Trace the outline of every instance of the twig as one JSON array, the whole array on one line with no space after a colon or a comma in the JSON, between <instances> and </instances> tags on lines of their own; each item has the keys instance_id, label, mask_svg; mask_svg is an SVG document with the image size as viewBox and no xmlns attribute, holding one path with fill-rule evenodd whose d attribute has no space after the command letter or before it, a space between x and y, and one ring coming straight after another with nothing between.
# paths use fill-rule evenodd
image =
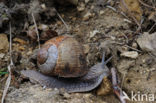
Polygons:
<instances>
[{"instance_id":1,"label":"twig","mask_svg":"<svg viewBox=\"0 0 156 103\"><path fill-rule=\"evenodd\" d=\"M114 86L118 84L117 81L116 71L115 68L111 68L112 80L113 87Z\"/></svg>"},{"instance_id":2,"label":"twig","mask_svg":"<svg viewBox=\"0 0 156 103\"><path fill-rule=\"evenodd\" d=\"M132 47L125 44L120 43L116 42L115 43L115 44L122 45L131 49L139 52L143 52L142 51Z\"/></svg>"},{"instance_id":3,"label":"twig","mask_svg":"<svg viewBox=\"0 0 156 103\"><path fill-rule=\"evenodd\" d=\"M6 96L8 89L10 85L11 79L11 73L12 75L11 70L11 66L13 66L12 55L12 39L11 26L11 22L10 24L10 45L9 43L10 49L10 64L8 66L9 75L6 81L5 86L2 97L1 103L4 103L4 100Z\"/></svg>"},{"instance_id":4,"label":"twig","mask_svg":"<svg viewBox=\"0 0 156 103\"><path fill-rule=\"evenodd\" d=\"M142 52L142 51L132 47L127 45L123 45L133 50L140 52Z\"/></svg>"},{"instance_id":5,"label":"twig","mask_svg":"<svg viewBox=\"0 0 156 103\"><path fill-rule=\"evenodd\" d=\"M123 76L121 83L121 89L122 89L125 78L125 74L127 73L124 73Z\"/></svg>"},{"instance_id":6,"label":"twig","mask_svg":"<svg viewBox=\"0 0 156 103\"><path fill-rule=\"evenodd\" d=\"M11 23L9 24L10 28L10 41L9 45L10 51L9 50L10 58L10 65L13 65L12 56L12 32L11 34L12 30L11 27Z\"/></svg>"},{"instance_id":7,"label":"twig","mask_svg":"<svg viewBox=\"0 0 156 103\"><path fill-rule=\"evenodd\" d=\"M9 75L6 81L5 86L3 93L3 94L2 98L1 103L4 103L4 100L6 96L8 89L10 85L11 79L11 65L8 66Z\"/></svg>"},{"instance_id":8,"label":"twig","mask_svg":"<svg viewBox=\"0 0 156 103\"><path fill-rule=\"evenodd\" d=\"M3 77L0 81L0 82L4 81L7 77L6 75L5 77Z\"/></svg>"},{"instance_id":9,"label":"twig","mask_svg":"<svg viewBox=\"0 0 156 103\"><path fill-rule=\"evenodd\" d=\"M67 30L68 31L69 31L69 27L68 26L65 22L61 16L57 11L56 9L56 12L58 16L65 26Z\"/></svg>"},{"instance_id":10,"label":"twig","mask_svg":"<svg viewBox=\"0 0 156 103\"><path fill-rule=\"evenodd\" d=\"M155 10L156 10L156 8L149 5L145 3L141 0L139 0L140 3L145 6L149 8L151 8Z\"/></svg>"},{"instance_id":11,"label":"twig","mask_svg":"<svg viewBox=\"0 0 156 103\"><path fill-rule=\"evenodd\" d=\"M112 81L114 92L118 97L120 99L121 103L126 103L126 100L124 100L128 98L125 98L125 95L124 95L122 90L119 86L117 80L118 82L117 77L117 76L115 68L111 68L112 80ZM126 97L127 97L128 96L126 96Z\"/></svg>"},{"instance_id":12,"label":"twig","mask_svg":"<svg viewBox=\"0 0 156 103\"><path fill-rule=\"evenodd\" d=\"M151 31L156 25L156 21L153 26L147 31L150 32L151 32Z\"/></svg>"},{"instance_id":13,"label":"twig","mask_svg":"<svg viewBox=\"0 0 156 103\"><path fill-rule=\"evenodd\" d=\"M40 41L38 29L35 19L35 18L32 12L32 16L35 27L37 35L38 41L37 39L38 42L39 48L40 50Z\"/></svg>"},{"instance_id":14,"label":"twig","mask_svg":"<svg viewBox=\"0 0 156 103\"><path fill-rule=\"evenodd\" d=\"M116 12L117 12L116 8L115 8L111 6L107 5L106 7L111 9Z\"/></svg>"},{"instance_id":15,"label":"twig","mask_svg":"<svg viewBox=\"0 0 156 103\"><path fill-rule=\"evenodd\" d=\"M125 36L126 42L127 44L129 40L128 38L124 33L119 30L120 33L123 34L124 38Z\"/></svg>"}]
</instances>

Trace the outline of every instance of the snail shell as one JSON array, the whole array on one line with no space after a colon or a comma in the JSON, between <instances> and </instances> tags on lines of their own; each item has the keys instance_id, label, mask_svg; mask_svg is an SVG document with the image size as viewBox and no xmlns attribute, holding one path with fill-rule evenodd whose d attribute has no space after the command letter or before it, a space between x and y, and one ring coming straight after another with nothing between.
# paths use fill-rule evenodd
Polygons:
<instances>
[{"instance_id":1,"label":"snail shell","mask_svg":"<svg viewBox=\"0 0 156 103\"><path fill-rule=\"evenodd\" d=\"M51 75L55 76L64 77L80 77L85 75L88 71L86 64L85 54L84 56L84 54L82 45L76 40L73 37L65 35L63 36L59 36L51 39L45 43L39 51L37 55L37 58L38 66L43 74Z\"/></svg>"}]
</instances>

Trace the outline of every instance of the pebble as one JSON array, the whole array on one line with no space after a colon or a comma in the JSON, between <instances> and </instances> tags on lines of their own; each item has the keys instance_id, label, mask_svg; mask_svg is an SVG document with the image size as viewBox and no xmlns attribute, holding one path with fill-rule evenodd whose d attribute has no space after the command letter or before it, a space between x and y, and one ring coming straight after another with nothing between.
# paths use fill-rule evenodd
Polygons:
<instances>
[{"instance_id":1,"label":"pebble","mask_svg":"<svg viewBox=\"0 0 156 103\"><path fill-rule=\"evenodd\" d=\"M44 31L49 30L49 29L48 25L42 24L40 24L38 28L39 29Z\"/></svg>"},{"instance_id":2,"label":"pebble","mask_svg":"<svg viewBox=\"0 0 156 103\"><path fill-rule=\"evenodd\" d=\"M86 5L89 1L90 0L85 0Z\"/></svg>"},{"instance_id":3,"label":"pebble","mask_svg":"<svg viewBox=\"0 0 156 103\"><path fill-rule=\"evenodd\" d=\"M8 52L9 48L9 44L8 39L6 34L0 34L0 43L1 41L0 46L0 53L4 53Z\"/></svg>"},{"instance_id":4,"label":"pebble","mask_svg":"<svg viewBox=\"0 0 156 103\"><path fill-rule=\"evenodd\" d=\"M88 12L84 15L83 20L85 21L89 20L91 16L92 18L93 15L89 12Z\"/></svg>"},{"instance_id":5,"label":"pebble","mask_svg":"<svg viewBox=\"0 0 156 103\"><path fill-rule=\"evenodd\" d=\"M78 7L77 8L78 11L81 12L85 10L85 4L84 3L80 3Z\"/></svg>"},{"instance_id":6,"label":"pebble","mask_svg":"<svg viewBox=\"0 0 156 103\"><path fill-rule=\"evenodd\" d=\"M98 32L99 34L99 31L97 30L93 30L95 31L91 31L90 34L90 38L94 37Z\"/></svg>"},{"instance_id":7,"label":"pebble","mask_svg":"<svg viewBox=\"0 0 156 103\"><path fill-rule=\"evenodd\" d=\"M57 21L57 25L60 25L58 26L62 25L62 22L61 21Z\"/></svg>"},{"instance_id":8,"label":"pebble","mask_svg":"<svg viewBox=\"0 0 156 103\"><path fill-rule=\"evenodd\" d=\"M100 10L99 14L101 15L104 14L104 10Z\"/></svg>"},{"instance_id":9,"label":"pebble","mask_svg":"<svg viewBox=\"0 0 156 103\"><path fill-rule=\"evenodd\" d=\"M121 56L128 57L134 59L136 59L138 56L138 52L134 51L127 51L123 52L119 55Z\"/></svg>"},{"instance_id":10,"label":"pebble","mask_svg":"<svg viewBox=\"0 0 156 103\"><path fill-rule=\"evenodd\" d=\"M66 92L62 95L66 98L68 99L72 96L68 93Z\"/></svg>"},{"instance_id":11,"label":"pebble","mask_svg":"<svg viewBox=\"0 0 156 103\"><path fill-rule=\"evenodd\" d=\"M132 45L133 48L137 49L138 46L137 43L134 42Z\"/></svg>"},{"instance_id":12,"label":"pebble","mask_svg":"<svg viewBox=\"0 0 156 103\"><path fill-rule=\"evenodd\" d=\"M0 53L0 58L4 58L5 54L4 53Z\"/></svg>"},{"instance_id":13,"label":"pebble","mask_svg":"<svg viewBox=\"0 0 156 103\"><path fill-rule=\"evenodd\" d=\"M88 93L83 95L84 98L88 98L92 96L91 93Z\"/></svg>"},{"instance_id":14,"label":"pebble","mask_svg":"<svg viewBox=\"0 0 156 103\"><path fill-rule=\"evenodd\" d=\"M20 51L24 51L25 49L25 47L23 46L19 46L19 48L18 48Z\"/></svg>"}]
</instances>

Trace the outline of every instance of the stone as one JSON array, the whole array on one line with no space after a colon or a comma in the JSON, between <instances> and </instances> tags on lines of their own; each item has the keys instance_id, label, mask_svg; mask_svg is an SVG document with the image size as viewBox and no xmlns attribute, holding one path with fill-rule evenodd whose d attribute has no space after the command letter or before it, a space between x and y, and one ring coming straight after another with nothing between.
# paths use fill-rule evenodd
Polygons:
<instances>
[{"instance_id":1,"label":"stone","mask_svg":"<svg viewBox=\"0 0 156 103\"><path fill-rule=\"evenodd\" d=\"M86 21L90 19L91 16L92 18L92 14L89 12L88 12L84 15L83 20Z\"/></svg>"},{"instance_id":2,"label":"stone","mask_svg":"<svg viewBox=\"0 0 156 103\"><path fill-rule=\"evenodd\" d=\"M0 43L1 41L0 46L0 53L4 53L8 52L9 48L9 44L8 39L6 34L0 34Z\"/></svg>"},{"instance_id":3,"label":"stone","mask_svg":"<svg viewBox=\"0 0 156 103\"><path fill-rule=\"evenodd\" d=\"M84 3L80 3L78 7L77 8L78 11L81 12L85 10L85 4Z\"/></svg>"},{"instance_id":4,"label":"stone","mask_svg":"<svg viewBox=\"0 0 156 103\"><path fill-rule=\"evenodd\" d=\"M120 56L128 57L129 58L136 59L138 56L138 52L134 51L125 51L121 53Z\"/></svg>"},{"instance_id":5,"label":"stone","mask_svg":"<svg viewBox=\"0 0 156 103\"><path fill-rule=\"evenodd\" d=\"M0 53L0 58L4 58L5 54L4 53Z\"/></svg>"},{"instance_id":6,"label":"stone","mask_svg":"<svg viewBox=\"0 0 156 103\"><path fill-rule=\"evenodd\" d=\"M93 30L95 31L91 31L90 34L90 38L94 37L98 32L99 34L99 31L97 30Z\"/></svg>"}]
</instances>

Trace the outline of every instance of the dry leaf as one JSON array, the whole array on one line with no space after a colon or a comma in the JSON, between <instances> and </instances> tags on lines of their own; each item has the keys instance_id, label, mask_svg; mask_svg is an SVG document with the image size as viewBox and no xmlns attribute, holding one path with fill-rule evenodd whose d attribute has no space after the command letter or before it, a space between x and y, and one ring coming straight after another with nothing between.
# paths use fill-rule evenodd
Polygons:
<instances>
[{"instance_id":1,"label":"dry leaf","mask_svg":"<svg viewBox=\"0 0 156 103\"><path fill-rule=\"evenodd\" d=\"M137 40L137 42L142 50L150 52L154 54L155 56L156 54L156 32L152 34L150 34L147 32L144 33L144 34L140 36Z\"/></svg>"},{"instance_id":2,"label":"dry leaf","mask_svg":"<svg viewBox=\"0 0 156 103\"><path fill-rule=\"evenodd\" d=\"M112 90L112 86L111 83L107 77L104 77L102 82L96 93L98 94L96 95L105 95L109 94Z\"/></svg>"},{"instance_id":3,"label":"dry leaf","mask_svg":"<svg viewBox=\"0 0 156 103\"><path fill-rule=\"evenodd\" d=\"M139 22L141 21L142 13L143 15L142 10L140 4L138 0L120 0L120 6L123 12L124 12L130 16L131 18L132 16L136 18L135 19Z\"/></svg>"},{"instance_id":4,"label":"dry leaf","mask_svg":"<svg viewBox=\"0 0 156 103\"><path fill-rule=\"evenodd\" d=\"M13 41L16 42L17 42L22 45L26 45L28 43L24 40L19 38L14 38Z\"/></svg>"}]
</instances>

